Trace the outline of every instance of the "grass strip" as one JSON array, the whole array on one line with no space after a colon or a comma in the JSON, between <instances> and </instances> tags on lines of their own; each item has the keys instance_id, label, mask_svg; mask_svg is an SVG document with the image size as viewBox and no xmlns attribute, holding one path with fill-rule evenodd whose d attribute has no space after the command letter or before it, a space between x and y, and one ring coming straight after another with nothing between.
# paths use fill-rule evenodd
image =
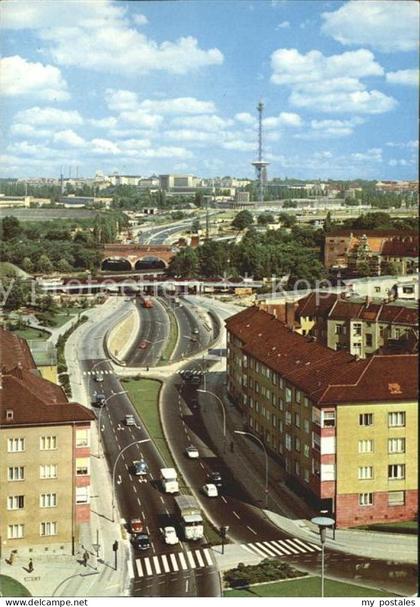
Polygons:
<instances>
[{"instance_id":1,"label":"grass strip","mask_svg":"<svg viewBox=\"0 0 420 607\"><path fill-rule=\"evenodd\" d=\"M1 591L0 596L9 597L28 597L32 596L28 589L18 581L11 577L6 575L0 575L0 589Z\"/></svg>"},{"instance_id":2,"label":"grass strip","mask_svg":"<svg viewBox=\"0 0 420 607\"><path fill-rule=\"evenodd\" d=\"M22 338L26 340L35 341L45 341L49 339L50 334L47 332L40 329L30 327L20 328L21 329L12 330L15 334Z\"/></svg>"},{"instance_id":3,"label":"grass strip","mask_svg":"<svg viewBox=\"0 0 420 607\"><path fill-rule=\"evenodd\" d=\"M285 580L276 582L251 585L242 589L230 589L224 591L224 597L280 597L284 596L291 597L320 597L321 589L321 578L315 576L302 579L292 580ZM397 596L373 588L369 588L328 579L325 579L325 597L376 597Z\"/></svg>"},{"instance_id":4,"label":"grass strip","mask_svg":"<svg viewBox=\"0 0 420 607\"><path fill-rule=\"evenodd\" d=\"M160 359L159 366L166 365L171 358L175 349L178 339L178 334L179 330L177 321L174 313L172 309L168 306L166 306L166 310L168 315L169 321L169 333L163 350Z\"/></svg>"}]
</instances>

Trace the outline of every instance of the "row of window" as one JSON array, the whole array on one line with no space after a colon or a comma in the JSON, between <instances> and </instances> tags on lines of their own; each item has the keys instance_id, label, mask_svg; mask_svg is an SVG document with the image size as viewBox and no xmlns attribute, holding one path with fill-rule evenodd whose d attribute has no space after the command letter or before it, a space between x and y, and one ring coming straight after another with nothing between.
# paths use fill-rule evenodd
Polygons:
<instances>
[{"instance_id":1,"label":"row of window","mask_svg":"<svg viewBox=\"0 0 420 607\"><path fill-rule=\"evenodd\" d=\"M39 439L39 447L41 451L50 450L57 450L57 436L41 436ZM19 437L14 438L9 438L7 444L8 448L8 452L21 452L25 451L25 438ZM89 446L89 429L81 429L76 431L76 447L80 448Z\"/></svg>"},{"instance_id":2,"label":"row of window","mask_svg":"<svg viewBox=\"0 0 420 607\"><path fill-rule=\"evenodd\" d=\"M47 464L45 465L40 465L40 479L55 479L58 475L58 464ZM25 480L25 466L12 466L8 468L8 481L21 481ZM88 458L76 458L76 464L75 471L77 476L89 475L90 471Z\"/></svg>"},{"instance_id":3,"label":"row of window","mask_svg":"<svg viewBox=\"0 0 420 607\"><path fill-rule=\"evenodd\" d=\"M42 493L39 497L39 508L52 508L57 507L57 493ZM7 510L21 510L25 508L25 495L7 496ZM76 491L75 500L77 504L89 503L89 486L84 486L82 487L76 487Z\"/></svg>"},{"instance_id":4,"label":"row of window","mask_svg":"<svg viewBox=\"0 0 420 607\"><path fill-rule=\"evenodd\" d=\"M399 412L388 412L388 427L405 427L406 423L406 414L403 410ZM369 426L373 425L374 421L374 413L363 413L359 415L359 426Z\"/></svg>"},{"instance_id":5,"label":"row of window","mask_svg":"<svg viewBox=\"0 0 420 607\"><path fill-rule=\"evenodd\" d=\"M392 491L388 493L388 506L396 506L405 505L405 491ZM360 493L359 496L359 506L370 506L374 505L374 493Z\"/></svg>"},{"instance_id":6,"label":"row of window","mask_svg":"<svg viewBox=\"0 0 420 607\"><path fill-rule=\"evenodd\" d=\"M405 453L406 449L406 438L388 438L388 453ZM364 439L358 441L358 453L372 453L374 450L374 441L371 439Z\"/></svg>"},{"instance_id":7,"label":"row of window","mask_svg":"<svg viewBox=\"0 0 420 607\"><path fill-rule=\"evenodd\" d=\"M58 526L57 522L40 522L39 535L42 537L50 536L54 536L58 534ZM19 539L24 538L25 526L24 524L12 524L8 525L7 536L8 539Z\"/></svg>"},{"instance_id":8,"label":"row of window","mask_svg":"<svg viewBox=\"0 0 420 607\"><path fill-rule=\"evenodd\" d=\"M388 467L388 480L401 480L405 479L406 468L405 464L389 464ZM358 468L358 480L369 480L374 478L374 471L373 466L362 466Z\"/></svg>"}]
</instances>

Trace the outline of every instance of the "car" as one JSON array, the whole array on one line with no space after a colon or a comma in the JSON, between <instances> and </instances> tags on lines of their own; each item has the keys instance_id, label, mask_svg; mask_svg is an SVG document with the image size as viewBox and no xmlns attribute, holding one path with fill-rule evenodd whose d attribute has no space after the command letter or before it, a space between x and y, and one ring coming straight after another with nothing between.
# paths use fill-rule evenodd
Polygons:
<instances>
[{"instance_id":1,"label":"car","mask_svg":"<svg viewBox=\"0 0 420 607\"><path fill-rule=\"evenodd\" d=\"M136 535L142 532L144 527L143 522L140 518L132 518L130 522L130 533Z\"/></svg>"},{"instance_id":2,"label":"car","mask_svg":"<svg viewBox=\"0 0 420 607\"><path fill-rule=\"evenodd\" d=\"M95 374L95 381L98 382L102 382L103 380L103 374L101 373L97 374Z\"/></svg>"},{"instance_id":3,"label":"car","mask_svg":"<svg viewBox=\"0 0 420 607\"><path fill-rule=\"evenodd\" d=\"M148 466L145 460L141 459L142 460L137 460L133 462L133 474L137 476L143 476L147 474L148 472Z\"/></svg>"},{"instance_id":4,"label":"car","mask_svg":"<svg viewBox=\"0 0 420 607\"><path fill-rule=\"evenodd\" d=\"M131 541L132 544L135 549L140 551L144 551L150 549L151 545L150 543L150 539L148 534L144 532L132 536Z\"/></svg>"},{"instance_id":5,"label":"car","mask_svg":"<svg viewBox=\"0 0 420 607\"><path fill-rule=\"evenodd\" d=\"M199 407L199 403L197 398L192 398L190 401L190 405L191 409L197 409Z\"/></svg>"},{"instance_id":6,"label":"car","mask_svg":"<svg viewBox=\"0 0 420 607\"><path fill-rule=\"evenodd\" d=\"M195 459L199 458L199 454L198 450L195 446L191 445L189 445L186 449L185 451L188 458L189 457L191 459Z\"/></svg>"},{"instance_id":7,"label":"car","mask_svg":"<svg viewBox=\"0 0 420 607\"><path fill-rule=\"evenodd\" d=\"M167 526L165 527L160 529L164 542L169 545L174 545L179 543L179 539L176 532L175 528L171 526Z\"/></svg>"},{"instance_id":8,"label":"car","mask_svg":"<svg viewBox=\"0 0 420 607\"><path fill-rule=\"evenodd\" d=\"M93 404L97 407L101 407L104 406L106 401L105 394L101 393L95 392L93 396L94 396Z\"/></svg>"},{"instance_id":9,"label":"car","mask_svg":"<svg viewBox=\"0 0 420 607\"><path fill-rule=\"evenodd\" d=\"M138 348L141 349L146 349L148 346L148 342L145 340L141 340L139 343L139 344Z\"/></svg>"},{"instance_id":10,"label":"car","mask_svg":"<svg viewBox=\"0 0 420 607\"><path fill-rule=\"evenodd\" d=\"M216 485L209 483L204 485L203 484L202 490L204 494L208 497L218 497L218 490L216 486Z\"/></svg>"},{"instance_id":11,"label":"car","mask_svg":"<svg viewBox=\"0 0 420 607\"><path fill-rule=\"evenodd\" d=\"M192 333L195 335L199 335L199 330L196 326L194 329L193 327Z\"/></svg>"},{"instance_id":12,"label":"car","mask_svg":"<svg viewBox=\"0 0 420 607\"><path fill-rule=\"evenodd\" d=\"M133 414L126 414L125 419L125 424L128 426L136 425L136 423L135 418Z\"/></svg>"},{"instance_id":13,"label":"car","mask_svg":"<svg viewBox=\"0 0 420 607\"><path fill-rule=\"evenodd\" d=\"M213 471L208 474L208 478L210 482L216 486L217 488L221 488L223 485L223 481L220 472L217 471Z\"/></svg>"},{"instance_id":14,"label":"car","mask_svg":"<svg viewBox=\"0 0 420 607\"><path fill-rule=\"evenodd\" d=\"M201 377L200 375L196 375L192 377L190 381L192 385L200 385L201 383Z\"/></svg>"}]
</instances>

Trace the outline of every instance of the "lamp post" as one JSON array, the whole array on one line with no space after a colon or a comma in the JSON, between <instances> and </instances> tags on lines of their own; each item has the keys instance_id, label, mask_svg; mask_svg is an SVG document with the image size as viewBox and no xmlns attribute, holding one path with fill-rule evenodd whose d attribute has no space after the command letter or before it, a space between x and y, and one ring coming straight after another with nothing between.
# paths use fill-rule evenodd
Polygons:
<instances>
[{"instance_id":1,"label":"lamp post","mask_svg":"<svg viewBox=\"0 0 420 607\"><path fill-rule=\"evenodd\" d=\"M225 451L226 437L226 412L225 407L222 401L219 396L218 396L214 393L205 389L197 389L197 392L209 394L209 395L214 397L219 403L222 409L223 417L223 451Z\"/></svg>"},{"instance_id":2,"label":"lamp post","mask_svg":"<svg viewBox=\"0 0 420 607\"><path fill-rule=\"evenodd\" d=\"M101 458L100 454L101 432L101 419L102 413L108 401L109 400L114 397L117 396L128 393L126 392L128 391L122 391L112 394L104 400L104 402L101 407L97 418L98 422L98 445L97 458Z\"/></svg>"},{"instance_id":3,"label":"lamp post","mask_svg":"<svg viewBox=\"0 0 420 607\"><path fill-rule=\"evenodd\" d=\"M324 547L326 539L326 529L334 526L335 520L329 517L319 516L311 519L312 523L318 526L320 535L321 545L321 597L324 598L324 570L325 566L324 553Z\"/></svg>"},{"instance_id":4,"label":"lamp post","mask_svg":"<svg viewBox=\"0 0 420 607\"><path fill-rule=\"evenodd\" d=\"M116 459L114 463L112 475L112 522L114 522L115 499L115 481L116 467L119 460L122 455L127 449L136 444L141 444L152 441L148 438L146 439L138 440L132 442L121 450Z\"/></svg>"},{"instance_id":5,"label":"lamp post","mask_svg":"<svg viewBox=\"0 0 420 607\"><path fill-rule=\"evenodd\" d=\"M265 506L268 507L269 488L268 465L268 456L266 448L263 442L255 435L249 432L239 430L235 430L234 433L236 434L245 435L249 436L259 443L262 447L264 451L265 457Z\"/></svg>"}]
</instances>

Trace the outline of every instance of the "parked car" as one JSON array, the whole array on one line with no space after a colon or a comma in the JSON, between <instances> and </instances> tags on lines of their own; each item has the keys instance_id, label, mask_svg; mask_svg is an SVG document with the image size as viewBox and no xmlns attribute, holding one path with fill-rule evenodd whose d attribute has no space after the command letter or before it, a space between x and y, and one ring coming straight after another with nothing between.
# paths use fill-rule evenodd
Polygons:
<instances>
[{"instance_id":1,"label":"parked car","mask_svg":"<svg viewBox=\"0 0 420 607\"><path fill-rule=\"evenodd\" d=\"M130 522L130 533L137 535L142 532L144 527L143 522L140 518L132 518Z\"/></svg>"},{"instance_id":2,"label":"parked car","mask_svg":"<svg viewBox=\"0 0 420 607\"><path fill-rule=\"evenodd\" d=\"M99 374L95 374L95 381L98 382L102 382L103 380L103 374L101 373L97 373Z\"/></svg>"},{"instance_id":3,"label":"parked car","mask_svg":"<svg viewBox=\"0 0 420 607\"><path fill-rule=\"evenodd\" d=\"M132 536L131 541L132 544L135 549L140 551L144 551L150 549L151 546L149 536L147 533L143 532Z\"/></svg>"},{"instance_id":4,"label":"parked car","mask_svg":"<svg viewBox=\"0 0 420 607\"><path fill-rule=\"evenodd\" d=\"M128 426L136 425L136 423L135 418L133 414L126 414L125 419L125 424Z\"/></svg>"},{"instance_id":5,"label":"parked car","mask_svg":"<svg viewBox=\"0 0 420 607\"><path fill-rule=\"evenodd\" d=\"M218 490L216 486L217 485L212 484L208 483L210 484L205 484L202 488L204 494L208 497L218 497Z\"/></svg>"},{"instance_id":6,"label":"parked car","mask_svg":"<svg viewBox=\"0 0 420 607\"><path fill-rule=\"evenodd\" d=\"M189 457L191 459L195 459L199 458L199 453L198 449L194 446L193 445L189 445L186 449L185 452L188 458Z\"/></svg>"},{"instance_id":7,"label":"parked car","mask_svg":"<svg viewBox=\"0 0 420 607\"><path fill-rule=\"evenodd\" d=\"M216 486L217 488L221 488L223 485L223 481L220 472L217 471L213 471L208 474L208 478L210 482Z\"/></svg>"},{"instance_id":8,"label":"parked car","mask_svg":"<svg viewBox=\"0 0 420 607\"><path fill-rule=\"evenodd\" d=\"M99 407L101 407L105 405L106 397L105 399L105 394L96 392L94 394L94 398L93 402L94 406Z\"/></svg>"},{"instance_id":9,"label":"parked car","mask_svg":"<svg viewBox=\"0 0 420 607\"><path fill-rule=\"evenodd\" d=\"M175 528L171 526L168 526L160 529L164 542L169 545L174 545L179 543L179 539L176 532Z\"/></svg>"},{"instance_id":10,"label":"parked car","mask_svg":"<svg viewBox=\"0 0 420 607\"><path fill-rule=\"evenodd\" d=\"M148 466L145 460L141 459L142 460L137 460L133 462L133 473L137 476L143 476L147 474L148 470Z\"/></svg>"},{"instance_id":11,"label":"parked car","mask_svg":"<svg viewBox=\"0 0 420 607\"><path fill-rule=\"evenodd\" d=\"M195 328L193 328L192 332L194 335L198 335L199 334L199 330L196 326Z\"/></svg>"}]
</instances>

